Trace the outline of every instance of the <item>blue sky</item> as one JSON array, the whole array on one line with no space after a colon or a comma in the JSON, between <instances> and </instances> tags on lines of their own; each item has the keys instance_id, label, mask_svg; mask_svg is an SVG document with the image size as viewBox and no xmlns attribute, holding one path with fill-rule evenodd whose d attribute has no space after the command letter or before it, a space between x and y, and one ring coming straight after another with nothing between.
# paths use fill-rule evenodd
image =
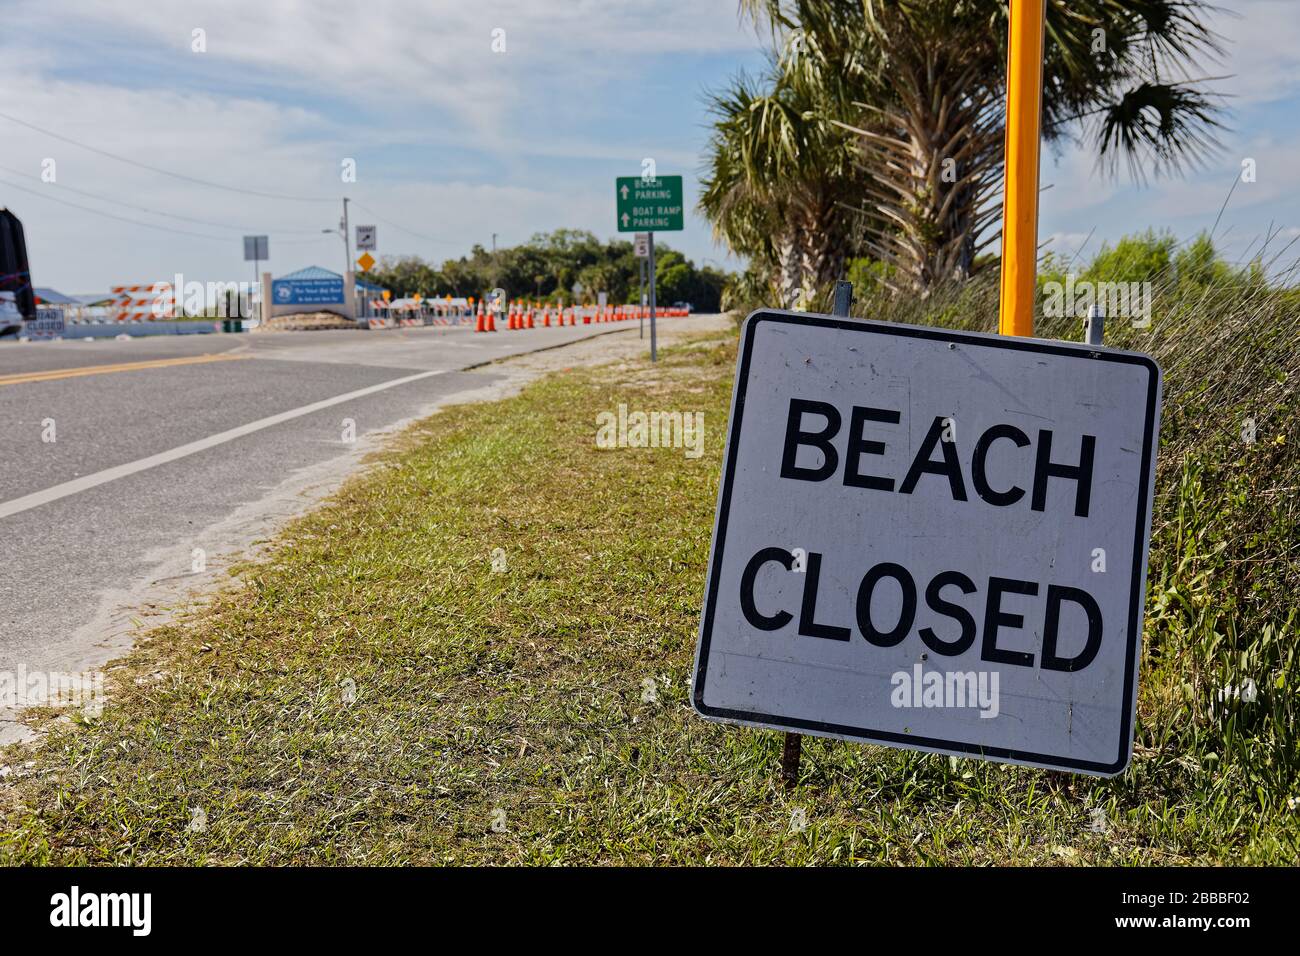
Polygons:
<instances>
[{"instance_id":1,"label":"blue sky","mask_svg":"<svg viewBox=\"0 0 1300 956\"><path fill-rule=\"evenodd\" d=\"M659 173L683 173L691 199L707 132L705 93L741 69L761 68L760 39L737 19L735 0L478 0L386 0L231 0L163 3L150 0L7 0L0 40L0 112L99 150L232 189L213 188L131 165L0 118L0 199L25 221L36 284L79 294L173 275L213 281L252 278L239 239L246 231L271 234L271 269L278 274L312 264L342 268L342 240L320 231L336 224L343 194L354 200L352 222L378 224L380 254L416 254L439 261L497 237L502 246L566 225L614 234L613 179L639 173L643 157L654 157ZM1187 237L1212 224L1244 157L1256 160L1257 181L1239 184L1217 233L1230 257L1243 256L1271 228L1281 231L1274 248L1300 235L1300 121L1300 4L1294 0L1226 0L1215 24L1230 45L1223 64L1198 64L1231 98L1223 151L1201 171L1141 187L1100 177L1089 149L1070 145L1044 156L1040 235L1070 253L1092 232L1084 256L1122 234L1155 225ZM702 219L692 213L682 234L661 237L699 261L729 262ZM356 160L357 182L344 184L339 174L346 159ZM308 198L313 201L262 198L238 190ZM504 30L505 52L492 52L495 30ZM76 207L85 207L150 225L123 222ZM206 50L195 52L194 30L202 30ZM53 160L54 183L40 180Z\"/></svg>"}]
</instances>

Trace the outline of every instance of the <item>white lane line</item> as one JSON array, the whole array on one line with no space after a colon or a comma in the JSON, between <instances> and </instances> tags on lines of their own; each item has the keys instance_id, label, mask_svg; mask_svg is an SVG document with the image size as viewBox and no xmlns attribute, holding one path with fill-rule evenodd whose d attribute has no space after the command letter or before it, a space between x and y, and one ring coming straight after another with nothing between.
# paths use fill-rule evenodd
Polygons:
<instances>
[{"instance_id":1,"label":"white lane line","mask_svg":"<svg viewBox=\"0 0 1300 956\"><path fill-rule=\"evenodd\" d=\"M313 403L248 423L151 456L85 476L18 498L0 504L0 519L28 510L127 476L171 462L290 420L339 404L432 376L446 374L448 370L431 370L384 382Z\"/></svg>"}]
</instances>

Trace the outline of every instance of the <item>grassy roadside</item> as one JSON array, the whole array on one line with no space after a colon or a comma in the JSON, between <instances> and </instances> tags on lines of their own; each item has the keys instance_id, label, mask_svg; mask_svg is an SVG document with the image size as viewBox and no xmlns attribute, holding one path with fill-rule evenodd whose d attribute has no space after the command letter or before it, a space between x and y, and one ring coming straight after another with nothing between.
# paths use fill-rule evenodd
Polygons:
<instances>
[{"instance_id":1,"label":"grassy roadside","mask_svg":"<svg viewBox=\"0 0 1300 956\"><path fill-rule=\"evenodd\" d=\"M641 362L554 374L506 401L448 409L415 428L382 465L287 531L269 563L240 568L235 588L203 613L152 634L110 677L110 703L100 717L57 728L33 753L11 753L7 762L35 761L0 794L0 862L77 863L1096 863L1295 862L1300 826L1282 787L1231 786L1230 753L1206 732L1201 751L1187 754L1166 726L1183 719L1169 690L1184 681L1167 656L1143 665L1143 719L1134 769L1110 782L807 738L802 786L788 794L778 784L779 735L705 723L689 709L688 686L735 355L734 337L716 338L665 351L657 368ZM679 449L594 449L595 415L625 402L632 408L704 412L706 454L691 460ZM1176 627L1173 604L1196 600L1208 583L1177 536L1152 548L1157 626ZM1282 755L1280 773L1292 773L1294 755ZM1180 512L1171 534L1191 533Z\"/></svg>"}]
</instances>

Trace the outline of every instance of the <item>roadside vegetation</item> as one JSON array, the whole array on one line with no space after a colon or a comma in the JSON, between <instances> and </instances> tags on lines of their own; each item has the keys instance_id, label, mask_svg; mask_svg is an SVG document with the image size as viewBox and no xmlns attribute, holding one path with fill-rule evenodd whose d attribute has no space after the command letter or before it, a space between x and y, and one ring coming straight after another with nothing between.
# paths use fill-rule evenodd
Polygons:
<instances>
[{"instance_id":1,"label":"roadside vegetation","mask_svg":"<svg viewBox=\"0 0 1300 956\"><path fill-rule=\"evenodd\" d=\"M660 863L1085 864L1292 863L1300 856L1300 647L1295 595L1300 592L1300 428L1300 346L1295 295L1237 273L1185 288L1170 274L1146 328L1112 320L1107 343L1147 349L1163 363L1166 386L1135 756L1127 773L1109 781L806 737L800 785L787 792L779 781L780 734L706 723L689 708L689 683L735 358L735 335L706 338L664 352L657 367L641 361L554 374L506 401L448 409L417 426L368 473L283 533L265 562L238 567L231 589L212 605L150 635L110 675L110 700L100 716L33 715L49 732L37 747L10 749L0 822L0 861L40 863ZM704 412L707 439L700 459L673 448L595 448L596 415L619 407ZM997 288L969 282L885 317L987 330L993 326ZM1044 317L1042 335L1079 340L1079 319Z\"/></svg>"},{"instance_id":2,"label":"roadside vegetation","mask_svg":"<svg viewBox=\"0 0 1300 956\"><path fill-rule=\"evenodd\" d=\"M425 298L454 297L482 297L495 288L504 288L509 299L527 299L565 305L597 301L598 293L606 293L610 303L637 304L640 291L640 265L630 239L617 238L606 242L583 230L561 229L533 236L528 242L491 251L476 243L469 255L446 260L439 266L415 256L383 257L379 265L363 277L388 289L398 298L418 293ZM701 313L718 312L726 273L709 266L700 267L660 239L656 243L656 296L660 306L686 301Z\"/></svg>"}]
</instances>

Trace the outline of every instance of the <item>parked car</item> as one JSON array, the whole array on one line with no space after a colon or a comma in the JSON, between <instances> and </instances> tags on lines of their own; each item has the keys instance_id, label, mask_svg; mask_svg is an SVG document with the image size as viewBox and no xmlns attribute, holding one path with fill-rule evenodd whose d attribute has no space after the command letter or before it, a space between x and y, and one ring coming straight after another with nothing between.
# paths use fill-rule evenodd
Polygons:
<instances>
[{"instance_id":1,"label":"parked car","mask_svg":"<svg viewBox=\"0 0 1300 956\"><path fill-rule=\"evenodd\" d=\"M0 291L0 337L12 334L16 334L21 331L23 318L17 307L14 293L10 292Z\"/></svg>"}]
</instances>

